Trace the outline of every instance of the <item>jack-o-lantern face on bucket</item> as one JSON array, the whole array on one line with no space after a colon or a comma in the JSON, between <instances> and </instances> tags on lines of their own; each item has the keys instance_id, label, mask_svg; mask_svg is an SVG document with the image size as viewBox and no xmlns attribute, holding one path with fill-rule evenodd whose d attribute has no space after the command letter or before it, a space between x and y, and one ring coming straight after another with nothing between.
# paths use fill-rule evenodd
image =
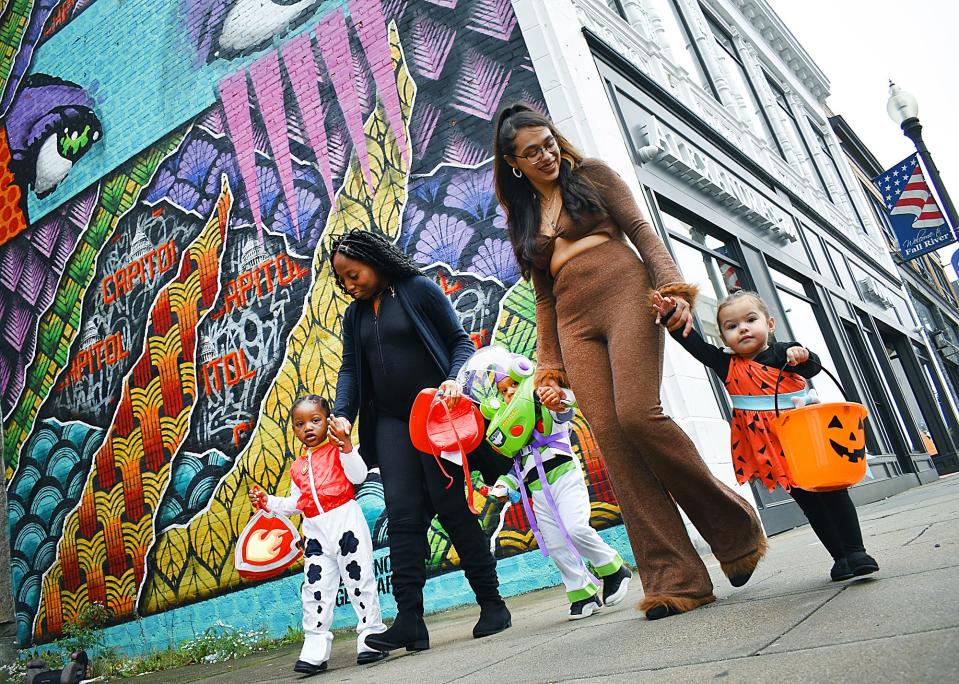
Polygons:
<instances>
[{"instance_id":1,"label":"jack-o-lantern face on bucket","mask_svg":"<svg viewBox=\"0 0 959 684\"><path fill-rule=\"evenodd\" d=\"M865 457L863 422L861 416L858 420L858 426L844 426L838 415L834 415L827 427L827 435L832 448L838 456L846 459L851 463L856 463Z\"/></svg>"}]
</instances>

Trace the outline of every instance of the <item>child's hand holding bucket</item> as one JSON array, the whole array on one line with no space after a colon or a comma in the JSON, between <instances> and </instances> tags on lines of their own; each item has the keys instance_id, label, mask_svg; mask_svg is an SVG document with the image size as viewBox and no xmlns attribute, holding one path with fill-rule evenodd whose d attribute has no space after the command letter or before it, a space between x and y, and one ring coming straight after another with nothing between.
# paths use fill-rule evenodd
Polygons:
<instances>
[{"instance_id":1,"label":"child's hand holding bucket","mask_svg":"<svg viewBox=\"0 0 959 684\"><path fill-rule=\"evenodd\" d=\"M809 350L801 346L794 346L788 348L786 351L787 362L789 366L796 366L806 362L809 360Z\"/></svg>"}]
</instances>

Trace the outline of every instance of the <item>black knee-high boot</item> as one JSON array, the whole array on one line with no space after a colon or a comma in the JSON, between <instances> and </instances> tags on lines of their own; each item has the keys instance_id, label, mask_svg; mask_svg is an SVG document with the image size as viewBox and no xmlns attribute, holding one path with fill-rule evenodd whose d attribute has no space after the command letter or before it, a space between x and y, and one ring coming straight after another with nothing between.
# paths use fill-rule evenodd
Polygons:
<instances>
[{"instance_id":1,"label":"black knee-high boot","mask_svg":"<svg viewBox=\"0 0 959 684\"><path fill-rule=\"evenodd\" d=\"M397 615L392 625L384 633L369 635L366 639L367 645L379 651L388 651L404 648L411 652L429 649L429 634L423 617L424 611L423 590L426 578L426 543L425 530L419 525L391 525L389 533L392 585L392 592L397 605Z\"/></svg>"},{"instance_id":2,"label":"black knee-high boot","mask_svg":"<svg viewBox=\"0 0 959 684\"><path fill-rule=\"evenodd\" d=\"M480 638L501 632L511 626L511 616L499 592L495 560L489 548L489 542L482 530L477 519L464 507L462 511L439 515L440 523L449 535L451 541L459 556L460 564L481 608L481 615L473 630L473 637Z\"/></svg>"}]
</instances>

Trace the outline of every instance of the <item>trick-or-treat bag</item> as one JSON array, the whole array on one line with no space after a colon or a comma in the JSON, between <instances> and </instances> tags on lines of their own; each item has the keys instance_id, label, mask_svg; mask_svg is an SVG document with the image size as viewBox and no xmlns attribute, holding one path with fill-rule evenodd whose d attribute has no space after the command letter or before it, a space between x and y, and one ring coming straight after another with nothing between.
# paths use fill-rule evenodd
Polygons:
<instances>
[{"instance_id":1,"label":"trick-or-treat bag","mask_svg":"<svg viewBox=\"0 0 959 684\"><path fill-rule=\"evenodd\" d=\"M266 579L282 573L298 560L303 554L300 542L300 535L288 517L262 509L257 511L239 535L236 546L234 562L239 575L246 579Z\"/></svg>"}]
</instances>

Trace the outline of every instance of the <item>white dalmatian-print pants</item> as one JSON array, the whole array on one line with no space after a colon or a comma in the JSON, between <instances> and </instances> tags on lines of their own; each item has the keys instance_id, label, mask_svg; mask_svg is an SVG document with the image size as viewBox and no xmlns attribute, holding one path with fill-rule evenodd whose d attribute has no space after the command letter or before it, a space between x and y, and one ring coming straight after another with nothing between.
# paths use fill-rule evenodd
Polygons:
<instances>
[{"instance_id":1,"label":"white dalmatian-print pants","mask_svg":"<svg viewBox=\"0 0 959 684\"><path fill-rule=\"evenodd\" d=\"M375 650L366 646L365 640L368 635L383 632L386 628L382 621L373 566L372 543L368 526L359 504L354 500L315 517L305 518L303 524L305 565L301 596L303 609L304 644L299 659L317 666L330 658L333 636L330 629L341 578L357 617L357 653Z\"/></svg>"}]
</instances>

